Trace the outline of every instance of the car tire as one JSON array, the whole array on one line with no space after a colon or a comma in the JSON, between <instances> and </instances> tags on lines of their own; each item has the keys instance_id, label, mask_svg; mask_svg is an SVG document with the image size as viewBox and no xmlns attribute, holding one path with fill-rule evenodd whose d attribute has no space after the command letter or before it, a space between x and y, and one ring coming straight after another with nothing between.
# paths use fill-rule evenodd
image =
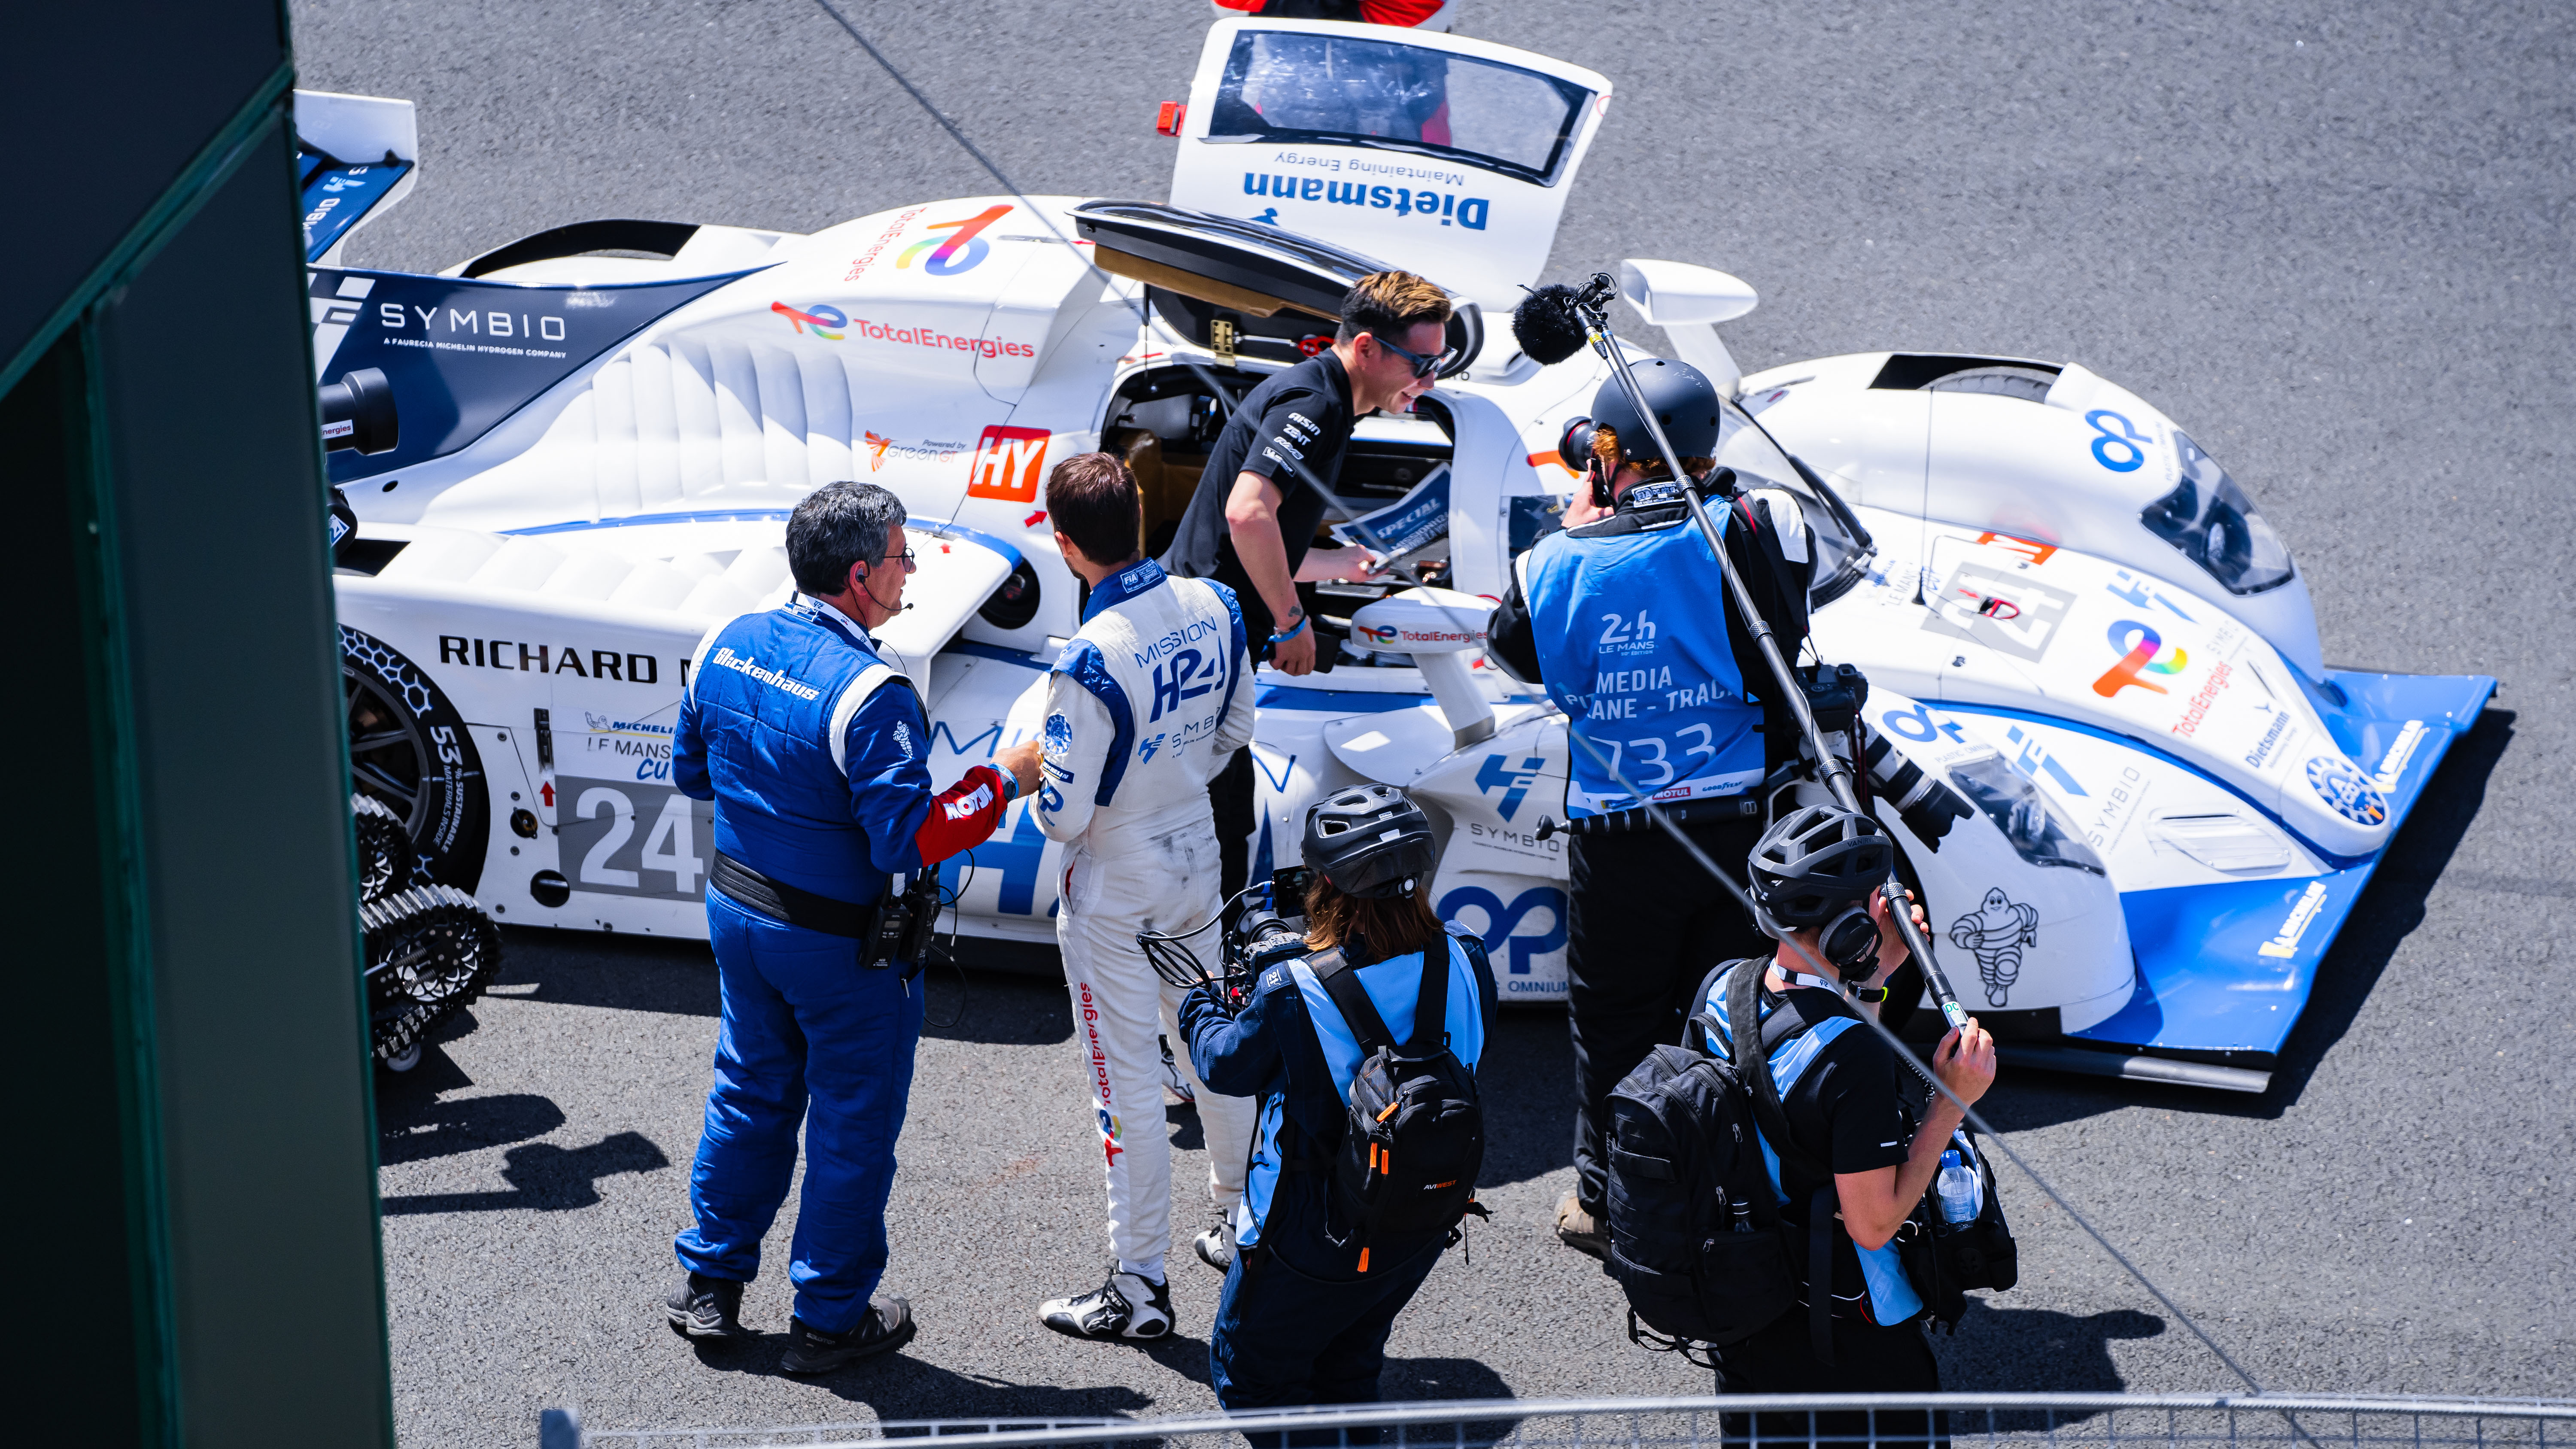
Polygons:
<instances>
[{"instance_id":1,"label":"car tire","mask_svg":"<svg viewBox=\"0 0 2576 1449\"><path fill-rule=\"evenodd\" d=\"M461 716L428 676L395 649L345 624L341 629L346 724L353 792L376 800L401 821L426 880L472 893L483 868L490 830L488 786L474 742Z\"/></svg>"},{"instance_id":2,"label":"car tire","mask_svg":"<svg viewBox=\"0 0 2576 1449\"><path fill-rule=\"evenodd\" d=\"M449 886L428 886L399 891L361 908L372 1055L393 1071L405 1071L417 1063L419 1048L436 1032L481 997L500 971L503 944L497 926L471 897Z\"/></svg>"}]
</instances>

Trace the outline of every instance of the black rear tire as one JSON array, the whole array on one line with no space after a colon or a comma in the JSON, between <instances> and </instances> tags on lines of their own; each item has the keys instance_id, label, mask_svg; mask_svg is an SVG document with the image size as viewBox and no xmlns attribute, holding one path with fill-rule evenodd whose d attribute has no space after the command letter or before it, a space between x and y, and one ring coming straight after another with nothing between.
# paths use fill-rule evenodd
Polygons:
<instances>
[{"instance_id":1,"label":"black rear tire","mask_svg":"<svg viewBox=\"0 0 2576 1449\"><path fill-rule=\"evenodd\" d=\"M346 722L353 791L383 804L400 822L429 881L472 892L478 883L490 835L488 788L475 745L461 716L433 682L397 650L345 624L341 629ZM411 883L408 874L393 886Z\"/></svg>"}]
</instances>

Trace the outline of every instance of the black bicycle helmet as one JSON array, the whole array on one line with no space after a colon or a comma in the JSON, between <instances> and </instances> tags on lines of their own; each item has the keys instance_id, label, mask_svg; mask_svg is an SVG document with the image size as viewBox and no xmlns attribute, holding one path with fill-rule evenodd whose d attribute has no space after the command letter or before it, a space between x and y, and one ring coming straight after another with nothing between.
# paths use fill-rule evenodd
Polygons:
<instances>
[{"instance_id":1,"label":"black bicycle helmet","mask_svg":"<svg viewBox=\"0 0 2576 1449\"><path fill-rule=\"evenodd\" d=\"M1821 926L1857 902L1863 901L1886 880L1894 864L1893 844L1876 821L1866 815L1822 805L1805 807L1773 824L1761 837L1749 862L1754 900L1766 923L1795 930Z\"/></svg>"},{"instance_id":2,"label":"black bicycle helmet","mask_svg":"<svg viewBox=\"0 0 2576 1449\"><path fill-rule=\"evenodd\" d=\"M1301 845L1304 863L1347 895L1365 898L1391 898L1411 893L1436 862L1437 848L1429 820L1403 791L1387 785L1364 785L1337 790L1308 809Z\"/></svg>"},{"instance_id":3,"label":"black bicycle helmet","mask_svg":"<svg viewBox=\"0 0 2576 1449\"><path fill-rule=\"evenodd\" d=\"M1638 358L1630 371L1679 458L1714 457L1721 431L1721 409L1718 390L1704 374L1685 362L1658 358ZM1654 440L1619 380L1615 376L1603 384L1592 401L1592 425L1615 429L1622 455L1632 460L1660 460Z\"/></svg>"}]
</instances>

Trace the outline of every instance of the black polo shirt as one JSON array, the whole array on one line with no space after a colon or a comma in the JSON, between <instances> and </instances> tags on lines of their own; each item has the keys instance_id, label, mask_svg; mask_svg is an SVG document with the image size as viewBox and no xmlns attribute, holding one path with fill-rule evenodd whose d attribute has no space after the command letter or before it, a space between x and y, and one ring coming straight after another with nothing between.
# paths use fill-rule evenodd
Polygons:
<instances>
[{"instance_id":1,"label":"black polo shirt","mask_svg":"<svg viewBox=\"0 0 2576 1449\"><path fill-rule=\"evenodd\" d=\"M1214 579L1236 591L1256 653L1275 622L1236 556L1224 514L1236 476L1247 470L1270 478L1283 495L1277 516L1290 572L1298 569L1327 512L1325 499L1298 479L1297 464L1327 489L1335 487L1354 422L1349 379L1339 357L1329 350L1262 381L1237 407L1217 440L1170 548L1161 561L1168 573Z\"/></svg>"}]
</instances>

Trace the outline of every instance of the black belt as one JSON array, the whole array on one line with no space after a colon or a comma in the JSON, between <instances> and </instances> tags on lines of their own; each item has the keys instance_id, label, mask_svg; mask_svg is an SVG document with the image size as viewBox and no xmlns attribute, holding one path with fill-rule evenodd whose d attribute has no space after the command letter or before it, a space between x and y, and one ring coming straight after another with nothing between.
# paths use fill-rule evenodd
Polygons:
<instances>
[{"instance_id":1,"label":"black belt","mask_svg":"<svg viewBox=\"0 0 2576 1449\"><path fill-rule=\"evenodd\" d=\"M863 940L874 937L881 912L881 905L860 905L821 895L769 878L719 850L715 853L709 885L743 907L781 922L832 935Z\"/></svg>"}]
</instances>

